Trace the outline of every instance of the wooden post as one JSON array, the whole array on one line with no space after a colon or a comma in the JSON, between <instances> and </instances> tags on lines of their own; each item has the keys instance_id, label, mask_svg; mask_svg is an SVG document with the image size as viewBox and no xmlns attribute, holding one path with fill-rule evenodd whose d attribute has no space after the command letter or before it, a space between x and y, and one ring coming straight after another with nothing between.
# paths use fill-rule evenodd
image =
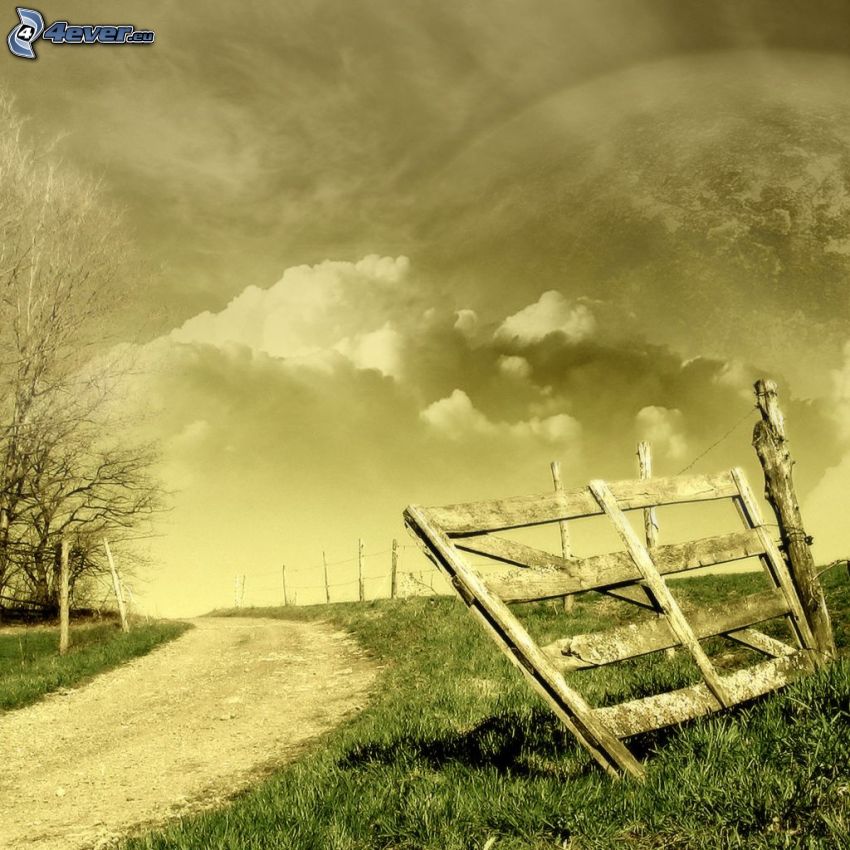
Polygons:
<instances>
[{"instance_id":1,"label":"wooden post","mask_svg":"<svg viewBox=\"0 0 850 850\"><path fill-rule=\"evenodd\" d=\"M657 516L657 510L655 506L644 509L644 527L646 546L650 553L658 545L659 527ZM637 452L640 478L645 480L652 478L652 457L651 444L646 441L640 441ZM655 607L659 617L664 616L651 595L647 593L648 602ZM665 650L665 655L669 658L675 657L676 651L673 646Z\"/></svg>"},{"instance_id":2,"label":"wooden post","mask_svg":"<svg viewBox=\"0 0 850 850\"><path fill-rule=\"evenodd\" d=\"M558 522L562 554L565 559L572 558L572 549L568 526L566 521ZM551 461L550 466L555 492L558 493L563 492L563 488L560 476L560 461ZM568 613L574 609L575 600L573 595L567 595L563 597L563 610Z\"/></svg>"},{"instance_id":3,"label":"wooden post","mask_svg":"<svg viewBox=\"0 0 850 850\"><path fill-rule=\"evenodd\" d=\"M61 543L60 568L60 628L59 651L60 655L65 655L69 647L69 548L67 540L63 539Z\"/></svg>"},{"instance_id":4,"label":"wooden post","mask_svg":"<svg viewBox=\"0 0 850 850\"><path fill-rule=\"evenodd\" d=\"M646 545L650 550L658 546L658 535L659 527L655 507L644 508L644 521ZM652 458L651 447L648 442L642 441L638 446L639 471L641 479L648 479L652 477Z\"/></svg>"},{"instance_id":5,"label":"wooden post","mask_svg":"<svg viewBox=\"0 0 850 850\"><path fill-rule=\"evenodd\" d=\"M115 565L112 553L107 539L103 538L104 545L112 577L113 587L115 594L120 617L122 630L126 633L130 631L127 616L126 607L120 577Z\"/></svg>"},{"instance_id":6,"label":"wooden post","mask_svg":"<svg viewBox=\"0 0 850 850\"><path fill-rule=\"evenodd\" d=\"M834 657L836 651L831 624L822 589L817 577L810 547L812 540L805 532L794 485L792 472L794 463L789 451L783 416L778 404L776 382L761 378L755 385L756 400L762 419L756 423L753 434L753 443L764 473L766 498L776 515L781 539L792 577L819 650L828 657Z\"/></svg>"},{"instance_id":7,"label":"wooden post","mask_svg":"<svg viewBox=\"0 0 850 850\"><path fill-rule=\"evenodd\" d=\"M283 597L284 607L289 605L287 590L286 577L286 568L285 564L282 564L282 579L283 593Z\"/></svg>"},{"instance_id":8,"label":"wooden post","mask_svg":"<svg viewBox=\"0 0 850 850\"><path fill-rule=\"evenodd\" d=\"M358 575L359 599L361 602L365 601L365 594L363 574L365 555L365 544L362 538L358 540Z\"/></svg>"},{"instance_id":9,"label":"wooden post","mask_svg":"<svg viewBox=\"0 0 850 850\"><path fill-rule=\"evenodd\" d=\"M142 612L140 612L136 604L132 586L125 582L122 586L124 590L126 590L129 600L128 614L135 613L140 616ZM150 623L150 616L146 610L144 613L146 623Z\"/></svg>"},{"instance_id":10,"label":"wooden post","mask_svg":"<svg viewBox=\"0 0 850 850\"><path fill-rule=\"evenodd\" d=\"M234 607L241 608L243 604L245 588L246 578L245 574L239 575L238 574L234 576Z\"/></svg>"},{"instance_id":11,"label":"wooden post","mask_svg":"<svg viewBox=\"0 0 850 850\"><path fill-rule=\"evenodd\" d=\"M325 588L326 602L328 605L330 602L329 584L327 567L326 554L324 550L322 552L323 565L324 581Z\"/></svg>"},{"instance_id":12,"label":"wooden post","mask_svg":"<svg viewBox=\"0 0 850 850\"><path fill-rule=\"evenodd\" d=\"M397 579L398 557L399 550L398 545L398 540L394 538L392 542L391 578L391 592L390 597L394 599L397 595Z\"/></svg>"}]
</instances>

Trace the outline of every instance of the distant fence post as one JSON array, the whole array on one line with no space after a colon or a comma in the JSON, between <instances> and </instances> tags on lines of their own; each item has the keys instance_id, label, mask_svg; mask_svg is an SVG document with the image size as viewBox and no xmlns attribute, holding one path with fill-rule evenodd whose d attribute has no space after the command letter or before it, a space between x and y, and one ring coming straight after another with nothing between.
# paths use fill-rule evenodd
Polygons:
<instances>
[{"instance_id":1,"label":"distant fence post","mask_svg":"<svg viewBox=\"0 0 850 850\"><path fill-rule=\"evenodd\" d=\"M645 537L648 548L653 549L658 545L658 535L659 527L655 507L644 508L644 517ZM640 478L644 480L652 478L652 455L650 443L643 441L638 444L638 455Z\"/></svg>"},{"instance_id":2,"label":"distant fence post","mask_svg":"<svg viewBox=\"0 0 850 850\"><path fill-rule=\"evenodd\" d=\"M326 605L330 603L330 597L328 575L326 555L325 549L322 552L323 569L325 590L326 601Z\"/></svg>"},{"instance_id":3,"label":"distant fence post","mask_svg":"<svg viewBox=\"0 0 850 850\"><path fill-rule=\"evenodd\" d=\"M365 557L365 543L361 537L358 542L358 575L359 597L359 601L363 602L365 598L364 580L363 576Z\"/></svg>"},{"instance_id":4,"label":"distant fence post","mask_svg":"<svg viewBox=\"0 0 850 850\"><path fill-rule=\"evenodd\" d=\"M286 567L285 562L282 566L282 577L283 597L283 601L285 607L289 605L287 590L286 575Z\"/></svg>"},{"instance_id":5,"label":"distant fence post","mask_svg":"<svg viewBox=\"0 0 850 850\"><path fill-rule=\"evenodd\" d=\"M118 607L122 631L128 634L129 630L126 607L120 577L115 565L113 557L107 538L103 537L103 542L112 577L113 587Z\"/></svg>"},{"instance_id":6,"label":"distant fence post","mask_svg":"<svg viewBox=\"0 0 850 850\"><path fill-rule=\"evenodd\" d=\"M653 507L643 509L646 547L651 551L658 546L659 532L659 525L657 515L657 509ZM638 445L637 453L640 479L645 480L651 479L653 474L652 465L652 454L651 443L642 440ZM653 597L647 592L647 599L657 610L657 616L662 617L662 612L658 609ZM673 647L669 647L665 651L666 658L674 658L677 650Z\"/></svg>"},{"instance_id":7,"label":"distant fence post","mask_svg":"<svg viewBox=\"0 0 850 850\"><path fill-rule=\"evenodd\" d=\"M392 542L391 578L391 592L390 597L394 599L397 595L397 577L398 559L399 551L398 540L394 538Z\"/></svg>"},{"instance_id":8,"label":"distant fence post","mask_svg":"<svg viewBox=\"0 0 850 850\"><path fill-rule=\"evenodd\" d=\"M65 655L69 647L69 548L67 540L63 539L61 543L60 566L60 630L59 651L60 655Z\"/></svg>"},{"instance_id":9,"label":"distant fence post","mask_svg":"<svg viewBox=\"0 0 850 850\"><path fill-rule=\"evenodd\" d=\"M243 573L242 575L236 574L234 577L234 607L241 608L243 604L246 580L246 577Z\"/></svg>"},{"instance_id":10,"label":"distant fence post","mask_svg":"<svg viewBox=\"0 0 850 850\"><path fill-rule=\"evenodd\" d=\"M756 400L761 416L754 429L753 444L764 472L766 497L776 515L781 539L794 581L819 650L829 657L835 657L836 650L831 624L822 589L816 574L813 557L809 546L812 540L805 532L792 475L793 461L788 447L783 416L778 404L777 385L773 380L760 379L755 385Z\"/></svg>"},{"instance_id":11,"label":"distant fence post","mask_svg":"<svg viewBox=\"0 0 850 850\"><path fill-rule=\"evenodd\" d=\"M572 550L568 526L566 520L558 522L561 543L562 555L565 559L572 558ZM556 493L563 493L563 488L560 476L560 461L551 461L550 466L554 488ZM563 607L565 612L570 612L573 610L575 601L573 595L568 595L563 597Z\"/></svg>"}]
</instances>

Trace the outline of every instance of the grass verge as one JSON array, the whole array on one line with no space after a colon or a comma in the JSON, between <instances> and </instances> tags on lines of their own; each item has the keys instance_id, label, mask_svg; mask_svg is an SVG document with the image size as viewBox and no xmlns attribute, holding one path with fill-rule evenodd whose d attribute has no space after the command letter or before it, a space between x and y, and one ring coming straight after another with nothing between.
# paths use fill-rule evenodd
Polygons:
<instances>
[{"instance_id":1,"label":"grass verge","mask_svg":"<svg viewBox=\"0 0 850 850\"><path fill-rule=\"evenodd\" d=\"M58 628L19 626L7 629L0 636L0 711L18 708L33 703L49 692L78 685L133 658L146 654L155 647L182 634L190 625L178 622L161 622L134 625L130 634L124 634L115 622L76 624L71 627L71 650L64 658L58 655Z\"/></svg>"},{"instance_id":2,"label":"grass verge","mask_svg":"<svg viewBox=\"0 0 850 850\"><path fill-rule=\"evenodd\" d=\"M296 619L328 619L350 630L371 653L387 665L372 703L362 714L328 736L308 755L219 811L188 817L163 830L127 841L126 850L213 848L221 850L358 850L364 848L451 850L536 850L610 848L800 848L831 850L850 846L850 663L847 653L850 588L845 575L825 576L842 658L830 668L769 697L727 713L631 739L631 746L647 759L648 777L644 784L608 779L534 696L455 599L419 599L296 609L256 609L237 613ZM692 678L682 651L672 660L656 655L577 676L592 703L679 686ZM718 601L751 590L756 579L746 575L717 580L693 579L676 585L677 596ZM571 633L614 624L622 617L617 606L579 601L569 621ZM564 618L551 603L526 606L526 623L539 637L564 631Z\"/></svg>"}]
</instances>

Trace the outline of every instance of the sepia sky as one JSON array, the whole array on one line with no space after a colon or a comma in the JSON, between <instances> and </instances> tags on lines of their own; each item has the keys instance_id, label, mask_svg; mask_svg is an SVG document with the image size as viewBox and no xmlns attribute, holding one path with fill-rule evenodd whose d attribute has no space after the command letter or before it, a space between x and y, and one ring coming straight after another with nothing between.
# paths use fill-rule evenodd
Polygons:
<instances>
[{"instance_id":1,"label":"sepia sky","mask_svg":"<svg viewBox=\"0 0 850 850\"><path fill-rule=\"evenodd\" d=\"M231 603L234 574L247 574L247 601L274 602L281 562L310 579L324 546L331 561L350 558L361 535L371 552L387 550L407 502L442 503L549 489L548 461L560 457L566 484L633 475L635 441L652 440L657 474L679 472L737 424L731 435L692 468L698 472L743 464L761 490L749 443L752 379L766 373L781 381L806 521L824 559L850 551L842 505L850 480L850 9L841 2L570 2L551 0L298 2L188 5L130 1L120 5L64 2L60 15L73 23L132 23L158 33L152 47L58 47L42 43L37 63L3 55L0 81L15 95L32 141L50 143L65 164L100 178L104 192L126 209L125 224L145 260L144 275L115 326L140 352L150 371L141 390L164 448L163 474L174 494L144 595L163 613L191 613ZM367 569L382 576L389 558L382 553ZM38 7L52 21L61 10Z\"/></svg>"}]
</instances>

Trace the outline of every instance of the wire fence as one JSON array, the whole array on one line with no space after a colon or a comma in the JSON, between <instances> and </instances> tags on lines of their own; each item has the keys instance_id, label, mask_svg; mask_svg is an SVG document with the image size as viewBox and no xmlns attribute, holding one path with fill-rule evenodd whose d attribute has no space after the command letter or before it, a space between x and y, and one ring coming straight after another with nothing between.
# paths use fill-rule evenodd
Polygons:
<instances>
[{"instance_id":1,"label":"wire fence","mask_svg":"<svg viewBox=\"0 0 850 850\"><path fill-rule=\"evenodd\" d=\"M441 572L429 561L422 558L416 566L407 566L408 552L422 553L418 546L394 542L392 546L368 552L359 540L358 554L348 558L317 561L295 567L283 564L280 569L234 575L233 596L234 607L255 607L267 605L302 605L332 602L369 601L375 599L451 593L450 586ZM383 569L375 570L376 561L382 564Z\"/></svg>"}]
</instances>

